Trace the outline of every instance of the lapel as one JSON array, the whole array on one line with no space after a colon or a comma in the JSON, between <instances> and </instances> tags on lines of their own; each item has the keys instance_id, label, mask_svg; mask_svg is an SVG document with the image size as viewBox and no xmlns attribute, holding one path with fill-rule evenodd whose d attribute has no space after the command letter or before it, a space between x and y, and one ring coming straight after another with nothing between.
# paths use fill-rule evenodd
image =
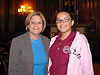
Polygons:
<instances>
[{"instance_id":1,"label":"lapel","mask_svg":"<svg viewBox=\"0 0 100 75\"><path fill-rule=\"evenodd\" d=\"M31 42L29 34L29 32L26 32L26 34L24 38L25 38L26 46L27 49L31 58L33 56L32 49Z\"/></svg>"},{"instance_id":2,"label":"lapel","mask_svg":"<svg viewBox=\"0 0 100 75\"><path fill-rule=\"evenodd\" d=\"M45 42L48 40L45 39L43 35L41 35L42 42L46 56L47 61L46 68L46 74L44 75L48 75L48 63L49 61L48 62L49 56L48 58L49 54L49 48L48 43Z\"/></svg>"}]
</instances>

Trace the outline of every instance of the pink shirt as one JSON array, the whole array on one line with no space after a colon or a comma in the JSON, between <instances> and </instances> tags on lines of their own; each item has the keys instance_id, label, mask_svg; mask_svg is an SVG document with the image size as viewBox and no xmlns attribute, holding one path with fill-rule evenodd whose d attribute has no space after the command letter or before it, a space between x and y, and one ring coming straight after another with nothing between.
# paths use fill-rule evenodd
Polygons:
<instances>
[{"instance_id":1,"label":"pink shirt","mask_svg":"<svg viewBox=\"0 0 100 75\"><path fill-rule=\"evenodd\" d=\"M67 73L66 75L94 75L93 66L92 62L92 58L90 50L89 44L86 38L83 34L81 34L78 32L77 31L74 41L73 40L72 44L70 48L70 52L72 52L70 54L68 66ZM50 71L49 71L52 64L51 58L49 56L49 60L48 71L49 72L48 75L50 75ZM56 36L52 38L50 44L50 48L51 46L54 42L57 36Z\"/></svg>"}]
</instances>

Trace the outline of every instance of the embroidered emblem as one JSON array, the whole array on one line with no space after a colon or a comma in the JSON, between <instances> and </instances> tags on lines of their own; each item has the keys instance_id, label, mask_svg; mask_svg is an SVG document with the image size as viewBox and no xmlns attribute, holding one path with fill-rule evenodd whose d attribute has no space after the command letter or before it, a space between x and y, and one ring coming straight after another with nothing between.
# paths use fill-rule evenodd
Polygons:
<instances>
[{"instance_id":1,"label":"embroidered emblem","mask_svg":"<svg viewBox=\"0 0 100 75\"><path fill-rule=\"evenodd\" d=\"M70 48L67 44L65 47L64 45L63 52L66 53L70 53Z\"/></svg>"}]
</instances>

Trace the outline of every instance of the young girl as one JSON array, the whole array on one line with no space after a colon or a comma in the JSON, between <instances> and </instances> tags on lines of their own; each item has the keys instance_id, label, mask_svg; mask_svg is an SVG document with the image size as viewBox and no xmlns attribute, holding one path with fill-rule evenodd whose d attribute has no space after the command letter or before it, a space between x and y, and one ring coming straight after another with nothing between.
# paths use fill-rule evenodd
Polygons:
<instances>
[{"instance_id":1,"label":"young girl","mask_svg":"<svg viewBox=\"0 0 100 75\"><path fill-rule=\"evenodd\" d=\"M73 31L71 27L73 26L74 22L74 20L73 20L71 15L70 12L66 12L62 11L57 14L56 23L58 30L60 31L58 35L52 38L50 44L49 59L49 63L48 67L49 75L94 75L92 62L92 58L89 45L88 41L84 35L79 33L78 31Z\"/></svg>"}]
</instances>

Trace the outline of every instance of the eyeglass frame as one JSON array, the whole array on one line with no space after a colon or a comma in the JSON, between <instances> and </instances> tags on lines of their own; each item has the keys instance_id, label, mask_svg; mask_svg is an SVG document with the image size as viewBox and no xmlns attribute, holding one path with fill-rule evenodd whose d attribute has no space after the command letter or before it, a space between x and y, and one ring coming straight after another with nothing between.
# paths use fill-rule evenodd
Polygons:
<instances>
[{"instance_id":1,"label":"eyeglass frame","mask_svg":"<svg viewBox=\"0 0 100 75\"><path fill-rule=\"evenodd\" d=\"M33 25L39 25L44 23L42 22L36 22L34 21L30 23Z\"/></svg>"},{"instance_id":2,"label":"eyeglass frame","mask_svg":"<svg viewBox=\"0 0 100 75\"><path fill-rule=\"evenodd\" d=\"M61 23L62 20L64 24L65 23L69 21L69 20L73 20L72 19L66 18L62 19L55 20L57 21L56 22L57 24ZM57 22L59 20L61 21L59 22ZM65 20L65 21L64 22L64 20Z\"/></svg>"}]
</instances>

